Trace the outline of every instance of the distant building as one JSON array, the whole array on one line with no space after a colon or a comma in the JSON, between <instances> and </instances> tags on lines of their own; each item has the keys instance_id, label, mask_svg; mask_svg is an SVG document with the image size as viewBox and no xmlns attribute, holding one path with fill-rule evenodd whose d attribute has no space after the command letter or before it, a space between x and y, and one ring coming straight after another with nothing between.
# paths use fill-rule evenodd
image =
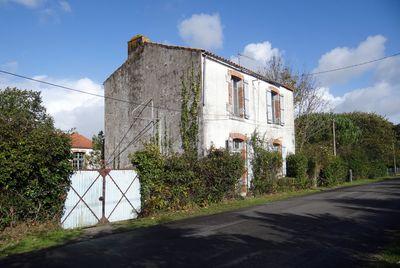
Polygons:
<instances>
[{"instance_id":1,"label":"distant building","mask_svg":"<svg viewBox=\"0 0 400 268\"><path fill-rule=\"evenodd\" d=\"M73 160L72 162L74 169L79 170L88 168L88 166L87 161L85 156L89 156L92 151L93 153L93 148L92 141L84 136L76 132L71 134L71 151L73 155Z\"/></svg>"}]
</instances>

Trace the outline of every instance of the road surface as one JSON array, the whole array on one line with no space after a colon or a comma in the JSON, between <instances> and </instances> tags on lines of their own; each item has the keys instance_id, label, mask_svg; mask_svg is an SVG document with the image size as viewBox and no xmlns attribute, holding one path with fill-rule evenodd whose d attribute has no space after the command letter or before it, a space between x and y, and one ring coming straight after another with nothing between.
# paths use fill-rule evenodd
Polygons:
<instances>
[{"instance_id":1,"label":"road surface","mask_svg":"<svg viewBox=\"0 0 400 268\"><path fill-rule=\"evenodd\" d=\"M29 253L0 260L0 267L94 267L227 267L231 266L250 267L332 267L366 266L371 259L368 257L377 252L392 239L394 230L400 231L400 180L392 180L366 185L339 189L267 204L238 211L184 220L149 228L144 228L122 233L114 234L50 249Z\"/></svg>"}]
</instances>

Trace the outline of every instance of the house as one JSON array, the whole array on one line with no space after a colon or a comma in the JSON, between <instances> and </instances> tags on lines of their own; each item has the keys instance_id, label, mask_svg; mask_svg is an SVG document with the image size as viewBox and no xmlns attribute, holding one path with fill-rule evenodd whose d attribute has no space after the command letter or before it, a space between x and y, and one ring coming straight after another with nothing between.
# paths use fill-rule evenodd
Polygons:
<instances>
[{"instance_id":1,"label":"house","mask_svg":"<svg viewBox=\"0 0 400 268\"><path fill-rule=\"evenodd\" d=\"M128 59L104 81L105 95L105 157L107 166L117 168L125 168L130 166L128 154L143 147L143 142L156 137L163 150L180 151L182 147L180 138L181 98L182 79L191 70L199 76L201 86L200 101L198 144L200 153L205 154L210 147L229 147L234 151L240 152L246 159L248 165L250 160L249 139L253 132L257 131L272 148L281 152L284 159L286 155L295 152L293 92L291 88L270 80L259 74L211 52L201 49L161 44L152 42L142 35L137 35L128 42ZM249 171L243 178L243 185L249 186L249 179L251 179L251 166Z\"/></svg>"},{"instance_id":2,"label":"house","mask_svg":"<svg viewBox=\"0 0 400 268\"><path fill-rule=\"evenodd\" d=\"M79 170L88 168L87 158L93 150L92 141L84 136L76 132L75 132L71 134L71 151L73 155L73 160L72 162L74 169Z\"/></svg>"}]
</instances>

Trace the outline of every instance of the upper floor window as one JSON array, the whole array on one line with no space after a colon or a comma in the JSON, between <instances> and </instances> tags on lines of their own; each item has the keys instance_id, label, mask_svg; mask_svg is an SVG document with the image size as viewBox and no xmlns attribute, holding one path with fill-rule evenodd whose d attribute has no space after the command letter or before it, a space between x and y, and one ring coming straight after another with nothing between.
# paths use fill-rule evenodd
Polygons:
<instances>
[{"instance_id":1,"label":"upper floor window","mask_svg":"<svg viewBox=\"0 0 400 268\"><path fill-rule=\"evenodd\" d=\"M267 119L268 123L270 123L284 125L284 100L283 95L281 95L275 90L267 90L267 94L266 98L267 104Z\"/></svg>"},{"instance_id":2,"label":"upper floor window","mask_svg":"<svg viewBox=\"0 0 400 268\"><path fill-rule=\"evenodd\" d=\"M241 85L241 81L239 78L232 76L231 80L233 97L232 108L233 108L232 110L234 115L239 117L240 115L240 97Z\"/></svg>"},{"instance_id":3,"label":"upper floor window","mask_svg":"<svg viewBox=\"0 0 400 268\"><path fill-rule=\"evenodd\" d=\"M250 106L249 95L249 90L248 83L244 80L243 75L238 72L229 70L228 74L229 80L228 79L229 89L229 97L228 104L229 102L228 109L229 113L237 117L245 118L249 118L249 110Z\"/></svg>"}]
</instances>

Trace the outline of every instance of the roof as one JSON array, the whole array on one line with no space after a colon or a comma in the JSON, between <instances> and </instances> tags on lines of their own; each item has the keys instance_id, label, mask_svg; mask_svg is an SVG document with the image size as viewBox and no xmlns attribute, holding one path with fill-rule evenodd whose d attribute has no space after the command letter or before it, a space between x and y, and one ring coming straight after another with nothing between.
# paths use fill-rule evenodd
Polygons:
<instances>
[{"instance_id":1,"label":"roof","mask_svg":"<svg viewBox=\"0 0 400 268\"><path fill-rule=\"evenodd\" d=\"M264 76L245 67L225 58L217 55L209 51L202 49L182 46L170 45L152 42L147 41L145 44L150 44L164 47L172 49L180 49L200 52L207 56L215 59L229 65L243 73L250 75L256 78L277 86L281 86L291 91L295 91L290 86L271 80Z\"/></svg>"},{"instance_id":2,"label":"roof","mask_svg":"<svg viewBox=\"0 0 400 268\"><path fill-rule=\"evenodd\" d=\"M153 42L151 42L147 37L145 41L143 44L146 45L154 45L163 47L171 49L179 49L199 52L204 54L205 55L218 61L220 61L241 72L252 76L256 78L264 81L268 83L272 84L276 86L281 86L291 91L294 91L292 87L283 84L275 81L273 81L262 75L258 73L244 67L232 61L217 55L211 52L204 49L189 47L173 45L169 45ZM125 64L123 64L116 70L106 79L105 82L119 69ZM133 39L137 37L135 35L135 37Z\"/></svg>"},{"instance_id":3,"label":"roof","mask_svg":"<svg viewBox=\"0 0 400 268\"><path fill-rule=\"evenodd\" d=\"M92 143L92 141L84 136L76 132L71 134L71 147L74 148L87 149L91 149L93 148Z\"/></svg>"}]
</instances>

